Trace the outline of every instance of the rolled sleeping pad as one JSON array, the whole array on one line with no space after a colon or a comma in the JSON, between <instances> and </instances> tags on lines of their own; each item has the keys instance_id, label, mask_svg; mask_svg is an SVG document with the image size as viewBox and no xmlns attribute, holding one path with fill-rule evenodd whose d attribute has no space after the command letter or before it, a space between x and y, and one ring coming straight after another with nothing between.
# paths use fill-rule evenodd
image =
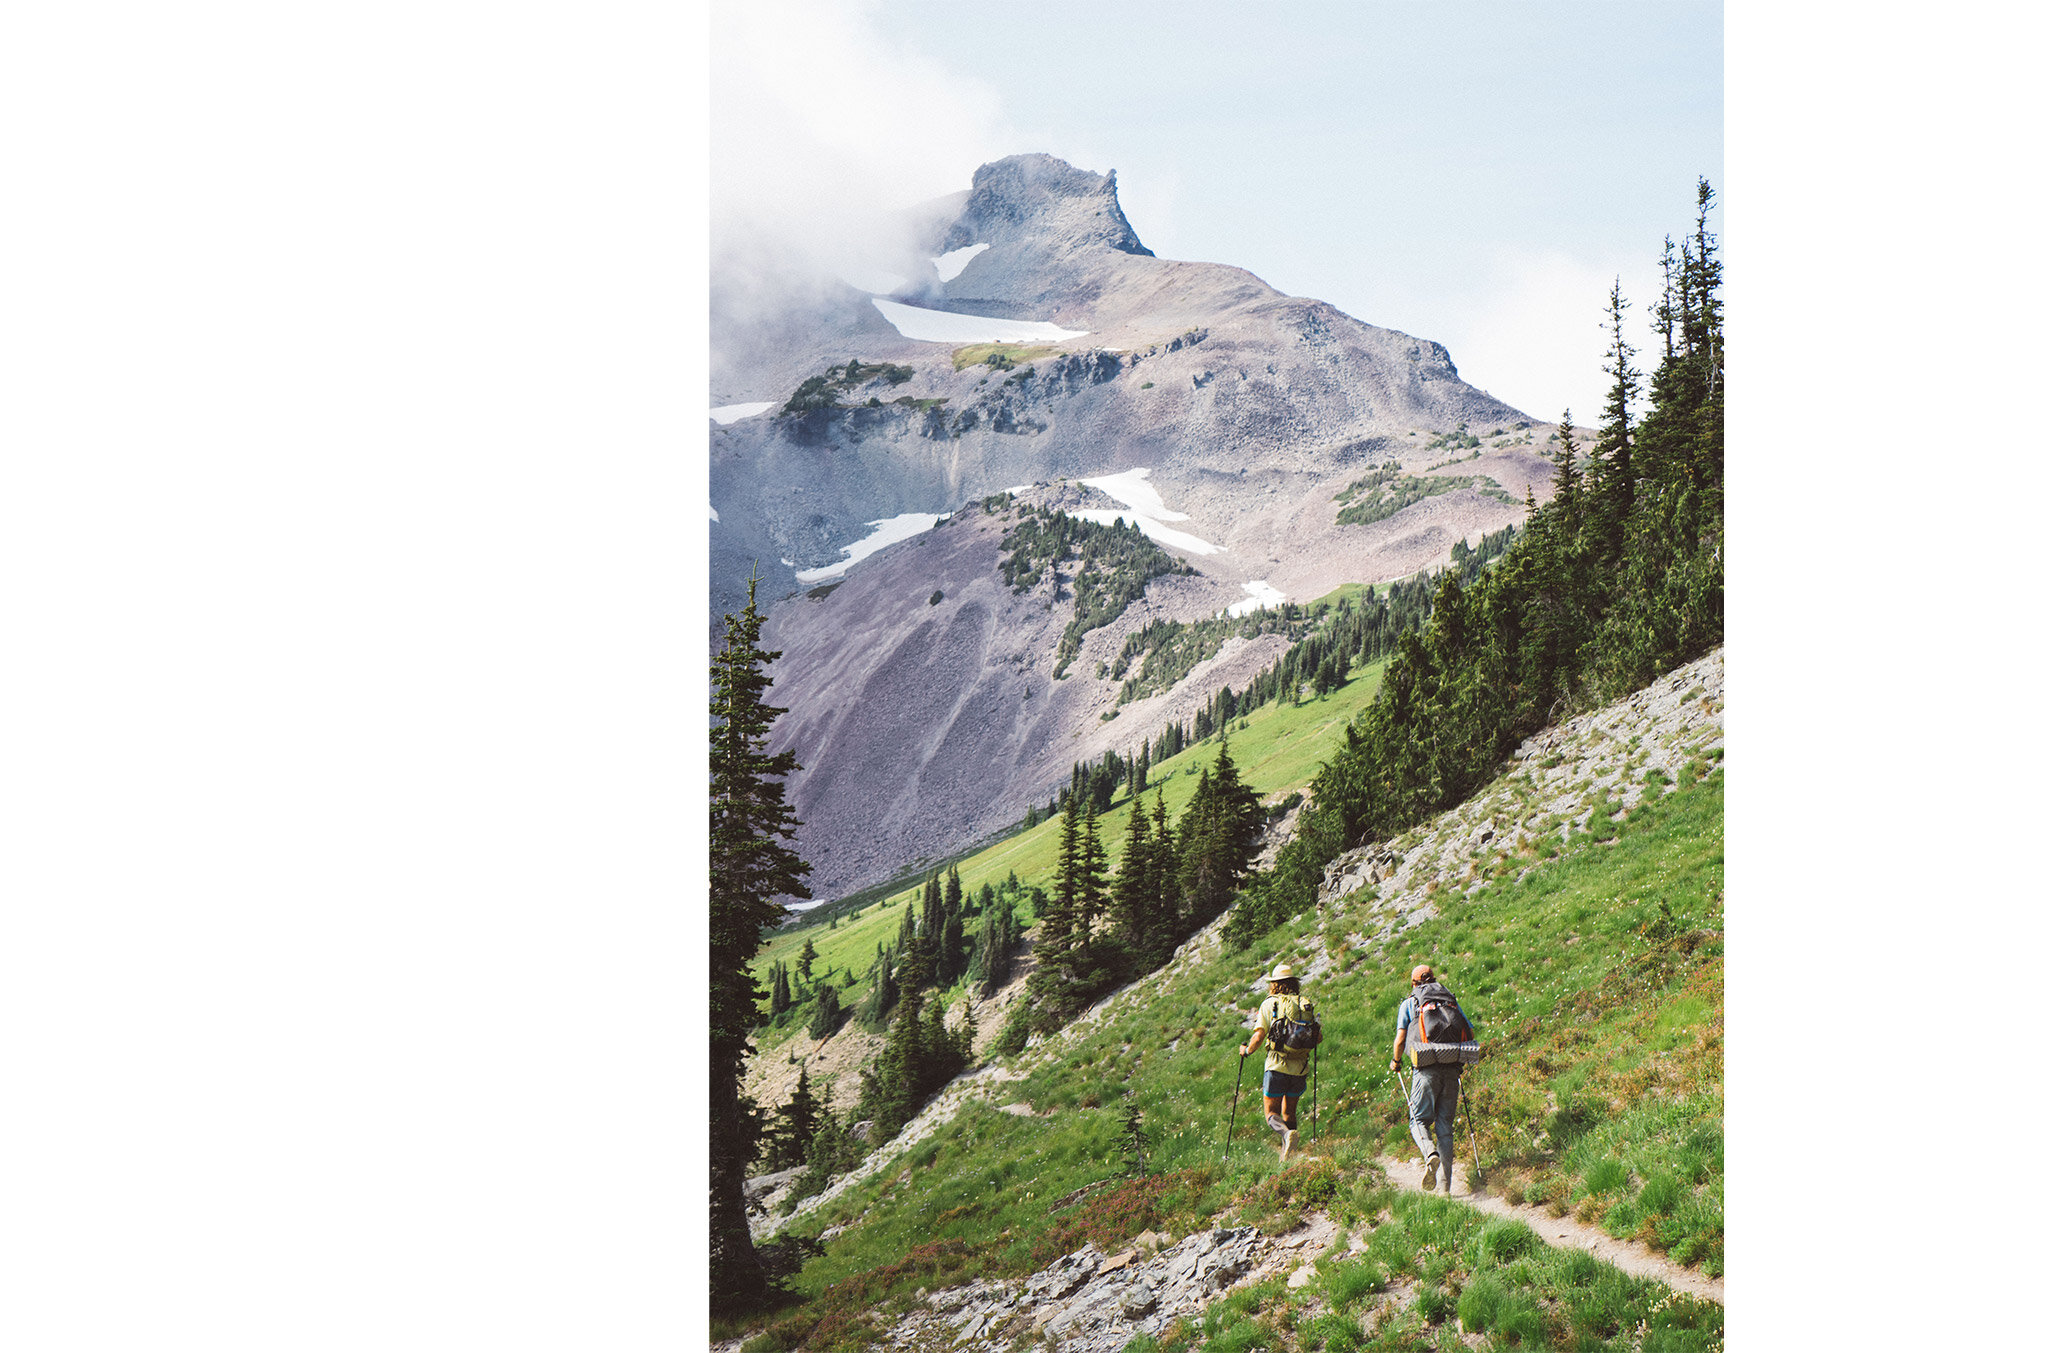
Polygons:
<instances>
[{"instance_id":1,"label":"rolled sleeping pad","mask_svg":"<svg viewBox=\"0 0 2048 1353\"><path fill-rule=\"evenodd\" d=\"M1483 1059L1483 1044L1476 1042L1454 1044L1419 1043L1413 1050L1414 1064L1419 1067L1455 1063L1475 1063Z\"/></svg>"}]
</instances>

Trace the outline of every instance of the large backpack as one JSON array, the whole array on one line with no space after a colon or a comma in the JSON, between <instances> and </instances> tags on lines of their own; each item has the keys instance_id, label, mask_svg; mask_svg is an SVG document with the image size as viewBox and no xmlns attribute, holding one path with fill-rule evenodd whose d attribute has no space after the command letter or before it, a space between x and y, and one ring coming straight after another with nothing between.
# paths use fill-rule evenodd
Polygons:
<instances>
[{"instance_id":1,"label":"large backpack","mask_svg":"<svg viewBox=\"0 0 2048 1353\"><path fill-rule=\"evenodd\" d=\"M1418 1067L1440 1064L1472 1062L1479 1060L1481 1050L1468 1019L1464 1016L1454 995L1439 982L1430 981L1415 989L1416 1013L1412 1027L1414 1064Z\"/></svg>"},{"instance_id":2,"label":"large backpack","mask_svg":"<svg viewBox=\"0 0 2048 1353\"><path fill-rule=\"evenodd\" d=\"M1307 1052L1317 1047L1322 1040L1322 1031L1312 1004L1303 1001L1298 995L1284 994L1276 998L1275 1017L1270 1026L1271 1035L1276 1047L1289 1053Z\"/></svg>"}]
</instances>

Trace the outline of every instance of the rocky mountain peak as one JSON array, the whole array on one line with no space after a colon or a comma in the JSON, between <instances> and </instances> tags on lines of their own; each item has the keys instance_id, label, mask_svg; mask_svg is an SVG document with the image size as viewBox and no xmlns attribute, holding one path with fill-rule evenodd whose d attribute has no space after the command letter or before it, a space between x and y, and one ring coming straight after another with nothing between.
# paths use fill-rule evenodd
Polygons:
<instances>
[{"instance_id":1,"label":"rocky mountain peak","mask_svg":"<svg viewBox=\"0 0 2048 1353\"><path fill-rule=\"evenodd\" d=\"M1134 255L1152 256L1119 208L1114 169L1103 175L1080 169L1049 154L1033 153L1006 157L982 166L975 172L969 194L942 247L948 250L979 244L1029 243L1040 246L1055 244L1070 249L1095 245Z\"/></svg>"}]
</instances>

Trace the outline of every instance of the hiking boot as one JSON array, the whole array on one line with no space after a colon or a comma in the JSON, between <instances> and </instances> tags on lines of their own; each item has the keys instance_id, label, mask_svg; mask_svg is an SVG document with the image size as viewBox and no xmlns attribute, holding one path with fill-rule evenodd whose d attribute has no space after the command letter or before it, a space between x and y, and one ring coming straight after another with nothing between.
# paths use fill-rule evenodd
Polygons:
<instances>
[{"instance_id":1,"label":"hiking boot","mask_svg":"<svg viewBox=\"0 0 2048 1353\"><path fill-rule=\"evenodd\" d=\"M1266 1120L1270 1128L1277 1133L1285 1134L1287 1129L1285 1122L1279 1115L1270 1113L1266 1115Z\"/></svg>"},{"instance_id":2,"label":"hiking boot","mask_svg":"<svg viewBox=\"0 0 2048 1353\"><path fill-rule=\"evenodd\" d=\"M1429 1156L1425 1165L1421 1186L1424 1191L1430 1191L1435 1188L1440 1162L1440 1158L1437 1153L1432 1152Z\"/></svg>"},{"instance_id":3,"label":"hiking boot","mask_svg":"<svg viewBox=\"0 0 2048 1353\"><path fill-rule=\"evenodd\" d=\"M1283 1142L1280 1153L1280 1158L1284 1160L1291 1156L1295 1148L1299 1136L1298 1131L1291 1129L1286 1129L1283 1136Z\"/></svg>"}]
</instances>

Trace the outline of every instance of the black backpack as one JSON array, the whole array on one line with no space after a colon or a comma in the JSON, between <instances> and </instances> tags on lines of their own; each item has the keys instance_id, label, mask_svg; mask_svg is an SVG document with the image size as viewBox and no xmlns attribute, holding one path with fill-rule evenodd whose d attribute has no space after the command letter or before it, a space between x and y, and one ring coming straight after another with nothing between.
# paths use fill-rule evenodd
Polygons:
<instances>
[{"instance_id":1,"label":"black backpack","mask_svg":"<svg viewBox=\"0 0 2048 1353\"><path fill-rule=\"evenodd\" d=\"M1430 981L1415 988L1416 1014L1412 1028L1414 1041L1412 1053L1416 1067L1478 1060L1479 1050L1472 1027L1459 1006L1456 997L1439 982Z\"/></svg>"},{"instance_id":2,"label":"black backpack","mask_svg":"<svg viewBox=\"0 0 2048 1353\"><path fill-rule=\"evenodd\" d=\"M1275 1017L1271 1025L1271 1034L1276 1047L1288 1052L1302 1052L1314 1050L1322 1040L1322 1031L1312 1005L1293 995L1297 1018L1285 1017L1285 1004L1276 1004ZM1290 996L1275 997L1276 1002L1286 1002Z\"/></svg>"}]
</instances>

